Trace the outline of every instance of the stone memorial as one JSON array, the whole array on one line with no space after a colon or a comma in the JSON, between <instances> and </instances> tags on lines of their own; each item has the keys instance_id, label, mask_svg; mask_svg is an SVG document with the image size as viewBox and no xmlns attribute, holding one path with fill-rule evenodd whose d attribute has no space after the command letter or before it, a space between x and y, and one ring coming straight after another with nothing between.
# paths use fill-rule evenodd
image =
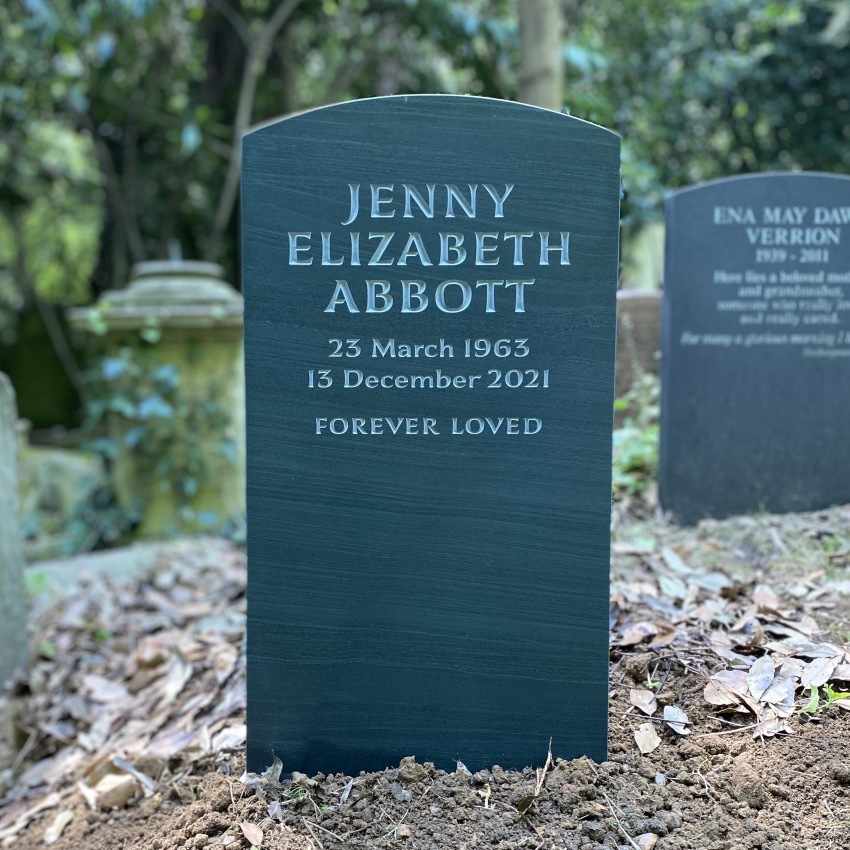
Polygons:
<instances>
[{"instance_id":1,"label":"stone memorial","mask_svg":"<svg viewBox=\"0 0 850 850\"><path fill-rule=\"evenodd\" d=\"M673 193L666 205L667 232L662 353L662 401L659 487L662 506L683 524L755 511L782 512L812 510L850 501L850 451L845 428L850 415L850 302L850 177L811 173L761 174L721 180Z\"/></svg>"},{"instance_id":2,"label":"stone memorial","mask_svg":"<svg viewBox=\"0 0 850 850\"><path fill-rule=\"evenodd\" d=\"M474 97L421 95L379 98L322 108L260 128L243 141L243 225L248 465L248 769L261 770L278 755L285 771L374 771L410 755L453 769L457 758L474 770L497 763L510 768L544 761L550 738L555 755L606 758L610 492L620 140L610 131L546 109Z\"/></svg>"}]
</instances>

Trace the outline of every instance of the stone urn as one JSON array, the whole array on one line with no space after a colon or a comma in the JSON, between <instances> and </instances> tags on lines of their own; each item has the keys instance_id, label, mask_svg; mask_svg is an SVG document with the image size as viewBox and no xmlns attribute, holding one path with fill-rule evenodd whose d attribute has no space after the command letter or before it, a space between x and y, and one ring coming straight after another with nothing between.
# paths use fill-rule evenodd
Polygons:
<instances>
[{"instance_id":1,"label":"stone urn","mask_svg":"<svg viewBox=\"0 0 850 850\"><path fill-rule=\"evenodd\" d=\"M115 455L112 465L112 483L119 506L138 521L132 536L145 540L187 533L219 533L241 529L244 523L245 498L244 370L242 341L243 299L223 278L223 268L212 263L177 260L142 262L133 268L127 289L106 292L92 308L71 311L70 322L101 350L97 376L107 384L108 428Z\"/></svg>"}]
</instances>

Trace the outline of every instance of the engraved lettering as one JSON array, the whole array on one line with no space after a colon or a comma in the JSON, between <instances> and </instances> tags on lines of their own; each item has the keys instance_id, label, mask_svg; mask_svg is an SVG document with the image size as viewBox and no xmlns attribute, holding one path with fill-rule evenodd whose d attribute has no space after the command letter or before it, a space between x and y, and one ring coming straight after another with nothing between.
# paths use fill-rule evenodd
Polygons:
<instances>
[{"instance_id":1,"label":"engraved lettering","mask_svg":"<svg viewBox=\"0 0 850 850\"><path fill-rule=\"evenodd\" d=\"M526 232L505 232L502 239L507 242L510 238L514 240L514 255L513 264L517 266L524 266L523 255L523 242L526 238L530 238L534 235L532 231Z\"/></svg>"},{"instance_id":2,"label":"engraved lettering","mask_svg":"<svg viewBox=\"0 0 850 850\"><path fill-rule=\"evenodd\" d=\"M447 195L446 212L445 218L455 218L453 202L456 201L465 214L470 218L476 218L476 208L477 184L468 184L470 196L468 201L463 195L460 189L454 184L446 184Z\"/></svg>"},{"instance_id":3,"label":"engraved lettering","mask_svg":"<svg viewBox=\"0 0 850 850\"><path fill-rule=\"evenodd\" d=\"M370 184L371 202L371 218L391 218L395 216L395 210L383 211L382 207L392 203L392 196L394 184ZM389 196L384 195L388 192Z\"/></svg>"},{"instance_id":4,"label":"engraved lettering","mask_svg":"<svg viewBox=\"0 0 850 850\"><path fill-rule=\"evenodd\" d=\"M499 261L498 257L488 257L484 254L489 254L497 250L498 246L497 243L499 234L496 232L475 232L475 238L476 242L475 261L475 265L498 265ZM493 244L486 245L484 240L492 240Z\"/></svg>"},{"instance_id":5,"label":"engraved lettering","mask_svg":"<svg viewBox=\"0 0 850 850\"><path fill-rule=\"evenodd\" d=\"M393 304L393 297L389 294L390 288L390 282L385 280L366 280L367 300L366 313L383 313L389 311ZM381 299L381 304L377 305L377 299Z\"/></svg>"},{"instance_id":6,"label":"engraved lettering","mask_svg":"<svg viewBox=\"0 0 850 850\"><path fill-rule=\"evenodd\" d=\"M418 313L424 311L428 305L429 300L425 293L426 285L423 281L411 280L402 280L402 313ZM416 306L414 307L412 301L415 297L416 301Z\"/></svg>"},{"instance_id":7,"label":"engraved lettering","mask_svg":"<svg viewBox=\"0 0 850 850\"><path fill-rule=\"evenodd\" d=\"M514 187L514 184L505 184L505 190L503 195L499 195L494 187L490 184L484 184L485 189L494 201L495 207L494 218L504 218L504 204Z\"/></svg>"},{"instance_id":8,"label":"engraved lettering","mask_svg":"<svg viewBox=\"0 0 850 850\"><path fill-rule=\"evenodd\" d=\"M347 280L341 279L337 279L333 294L329 303L323 312L330 313L336 313L336 306L344 304L348 309L350 313L359 313L359 310L350 291Z\"/></svg>"},{"instance_id":9,"label":"engraved lettering","mask_svg":"<svg viewBox=\"0 0 850 850\"><path fill-rule=\"evenodd\" d=\"M485 313L492 313L496 312L495 303L495 286L504 286L504 280L479 280L476 284L476 289L482 286L486 286L486 304Z\"/></svg>"},{"instance_id":10,"label":"engraved lettering","mask_svg":"<svg viewBox=\"0 0 850 850\"><path fill-rule=\"evenodd\" d=\"M440 232L440 260L439 264L442 266L453 266L461 264L466 258L466 250L463 246L464 237L461 233L444 233ZM450 252L454 252L454 256L450 258Z\"/></svg>"},{"instance_id":11,"label":"engraved lettering","mask_svg":"<svg viewBox=\"0 0 850 850\"><path fill-rule=\"evenodd\" d=\"M435 302L439 310L448 313L456 313L461 312L467 309L472 299L472 289L467 282L458 280L447 280L440 283L437 288L435 294ZM445 301L445 289L450 286L456 286L460 287L462 294L462 300L460 305L453 308L448 306Z\"/></svg>"},{"instance_id":12,"label":"engraved lettering","mask_svg":"<svg viewBox=\"0 0 850 850\"><path fill-rule=\"evenodd\" d=\"M570 232L560 231L560 246L549 246L549 231L539 231L540 241L540 265L549 265L549 253L552 251L560 251L560 265L570 265L569 252L569 244Z\"/></svg>"},{"instance_id":13,"label":"engraved lettering","mask_svg":"<svg viewBox=\"0 0 850 850\"><path fill-rule=\"evenodd\" d=\"M310 250L310 245L303 245L299 244L299 240L304 239L311 240L312 232L292 232L288 232L289 252L289 265L312 265L312 256L308 259L299 259L299 253Z\"/></svg>"},{"instance_id":14,"label":"engraved lettering","mask_svg":"<svg viewBox=\"0 0 850 850\"><path fill-rule=\"evenodd\" d=\"M322 266L338 266L343 264L344 258L341 256L335 259L331 259L331 236L330 232L321 232L322 248Z\"/></svg>"},{"instance_id":15,"label":"engraved lettering","mask_svg":"<svg viewBox=\"0 0 850 850\"><path fill-rule=\"evenodd\" d=\"M389 266L394 264L391 258L383 262L384 254L395 234L394 232L386 233L375 233L373 232L369 234L369 240L380 239L380 242L369 261L367 265Z\"/></svg>"},{"instance_id":16,"label":"engraved lettering","mask_svg":"<svg viewBox=\"0 0 850 850\"><path fill-rule=\"evenodd\" d=\"M434 218L435 198L435 194L436 184L426 184L426 188L428 195L428 200L426 201L415 187L409 184L402 184L405 194L405 206L403 218L412 218L413 214L411 210L411 200L413 200L419 208L422 213L428 218Z\"/></svg>"},{"instance_id":17,"label":"engraved lettering","mask_svg":"<svg viewBox=\"0 0 850 850\"><path fill-rule=\"evenodd\" d=\"M513 286L516 287L515 302L515 307L514 312L521 313L525 313L524 294L524 287L534 285L535 281L533 279L524 281L514 280L508 280L504 283L506 288Z\"/></svg>"},{"instance_id":18,"label":"engraved lettering","mask_svg":"<svg viewBox=\"0 0 850 850\"><path fill-rule=\"evenodd\" d=\"M359 184L349 183L348 186L350 194L350 211L348 219L341 222L343 226L345 226L353 222L359 213Z\"/></svg>"},{"instance_id":19,"label":"engraved lettering","mask_svg":"<svg viewBox=\"0 0 850 850\"><path fill-rule=\"evenodd\" d=\"M408 257L417 256L422 266L431 266L433 264L422 241L421 233L415 232L411 232L409 236L408 240L397 262L399 266L407 265L407 261Z\"/></svg>"}]
</instances>

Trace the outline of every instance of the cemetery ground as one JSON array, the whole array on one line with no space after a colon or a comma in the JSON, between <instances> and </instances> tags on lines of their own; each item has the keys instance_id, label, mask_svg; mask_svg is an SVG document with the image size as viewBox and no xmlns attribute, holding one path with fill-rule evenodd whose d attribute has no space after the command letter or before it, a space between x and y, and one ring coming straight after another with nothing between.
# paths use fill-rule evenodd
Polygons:
<instances>
[{"instance_id":1,"label":"cemetery ground","mask_svg":"<svg viewBox=\"0 0 850 850\"><path fill-rule=\"evenodd\" d=\"M564 761L541 739L537 770L467 769L460 762L450 774L409 758L381 773L354 776L244 776L245 688L243 643L246 569L244 552L220 540L165 544L131 578L95 571L73 586L44 568L28 575L35 608L32 625L34 665L3 728L15 727L16 737L0 778L0 845L18 850L84 848L88 850L263 847L272 850L409 847L442 850L593 848L822 850L846 846L850 824L850 703L841 692L850 689L850 505L817 513L737 518L685 530L636 516L620 503L613 522L609 760L599 765L587 759ZM582 659L565 659L577 681L582 679Z\"/></svg>"}]
</instances>

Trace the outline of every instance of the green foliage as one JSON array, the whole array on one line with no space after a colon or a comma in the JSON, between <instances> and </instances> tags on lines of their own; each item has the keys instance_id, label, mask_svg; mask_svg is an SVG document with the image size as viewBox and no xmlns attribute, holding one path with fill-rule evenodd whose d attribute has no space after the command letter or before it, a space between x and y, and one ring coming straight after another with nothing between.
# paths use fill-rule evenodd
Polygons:
<instances>
[{"instance_id":1,"label":"green foliage","mask_svg":"<svg viewBox=\"0 0 850 850\"><path fill-rule=\"evenodd\" d=\"M615 498L642 494L654 482L658 467L659 410L660 385L656 376L646 374L642 376L625 396L615 402L615 409L630 412L623 427L615 430L613 437L613 485Z\"/></svg>"},{"instance_id":2,"label":"green foliage","mask_svg":"<svg viewBox=\"0 0 850 850\"><path fill-rule=\"evenodd\" d=\"M576 78L580 108L573 112L616 128L624 137L625 214L636 219L660 216L662 190L716 177L768 170L807 169L845 173L850 165L850 102L843 81L850 70L847 31L848 16L846 0L793 0L783 3L767 0L625 0L594 4L571 37L608 59L596 67L591 87L580 77ZM596 95L592 102L584 94L590 87Z\"/></svg>"},{"instance_id":3,"label":"green foliage","mask_svg":"<svg viewBox=\"0 0 850 850\"><path fill-rule=\"evenodd\" d=\"M827 702L827 707L838 701L850 697L850 692L846 692L835 689L828 683L824 685L824 692Z\"/></svg>"},{"instance_id":4,"label":"green foliage","mask_svg":"<svg viewBox=\"0 0 850 850\"><path fill-rule=\"evenodd\" d=\"M238 159L238 133L254 123L326 103L376 95L438 91L515 98L518 39L516 4L503 0L305 0L292 4L292 15L275 29L278 0L53 0L49 3L14 0L0 5L3 58L0 67L0 303L18 309L25 266L40 292L62 303L87 297L90 277L96 293L125 284L131 263L166 256L175 241L187 256L222 260L235 280L236 220L225 196ZM842 172L850 168L850 99L843 87L850 70L847 0L601 0L593 4L568 4L565 38L566 110L622 133L625 220L659 218L664 190L720 175L801 168Z\"/></svg>"},{"instance_id":5,"label":"green foliage","mask_svg":"<svg viewBox=\"0 0 850 850\"><path fill-rule=\"evenodd\" d=\"M175 531L181 526L197 524L212 532L235 533L216 513L195 511L191 501L212 478L206 454L212 443L229 465L237 463L235 444L226 436L231 422L230 414L218 401L217 387L210 387L205 398L200 401L185 395L181 371L174 365L160 363L154 354L154 347L149 341L123 348L114 356L106 356L99 360L88 376L90 390L85 427L91 435L90 446L102 453L108 462L114 463L120 451L133 456L138 497L131 509L122 511L103 493L104 504L87 506L93 513L87 525L96 517L100 522L100 531L106 542L112 542L140 520L155 489L173 494L177 507Z\"/></svg>"},{"instance_id":6,"label":"green foliage","mask_svg":"<svg viewBox=\"0 0 850 850\"><path fill-rule=\"evenodd\" d=\"M810 696L808 702L796 711L797 714L807 714L814 715L822 708L829 708L836 702L850 697L850 691L846 692L840 691L832 687L831 683L826 683L822 689L825 702L821 705L821 699L818 687L813 685L809 687Z\"/></svg>"}]
</instances>

